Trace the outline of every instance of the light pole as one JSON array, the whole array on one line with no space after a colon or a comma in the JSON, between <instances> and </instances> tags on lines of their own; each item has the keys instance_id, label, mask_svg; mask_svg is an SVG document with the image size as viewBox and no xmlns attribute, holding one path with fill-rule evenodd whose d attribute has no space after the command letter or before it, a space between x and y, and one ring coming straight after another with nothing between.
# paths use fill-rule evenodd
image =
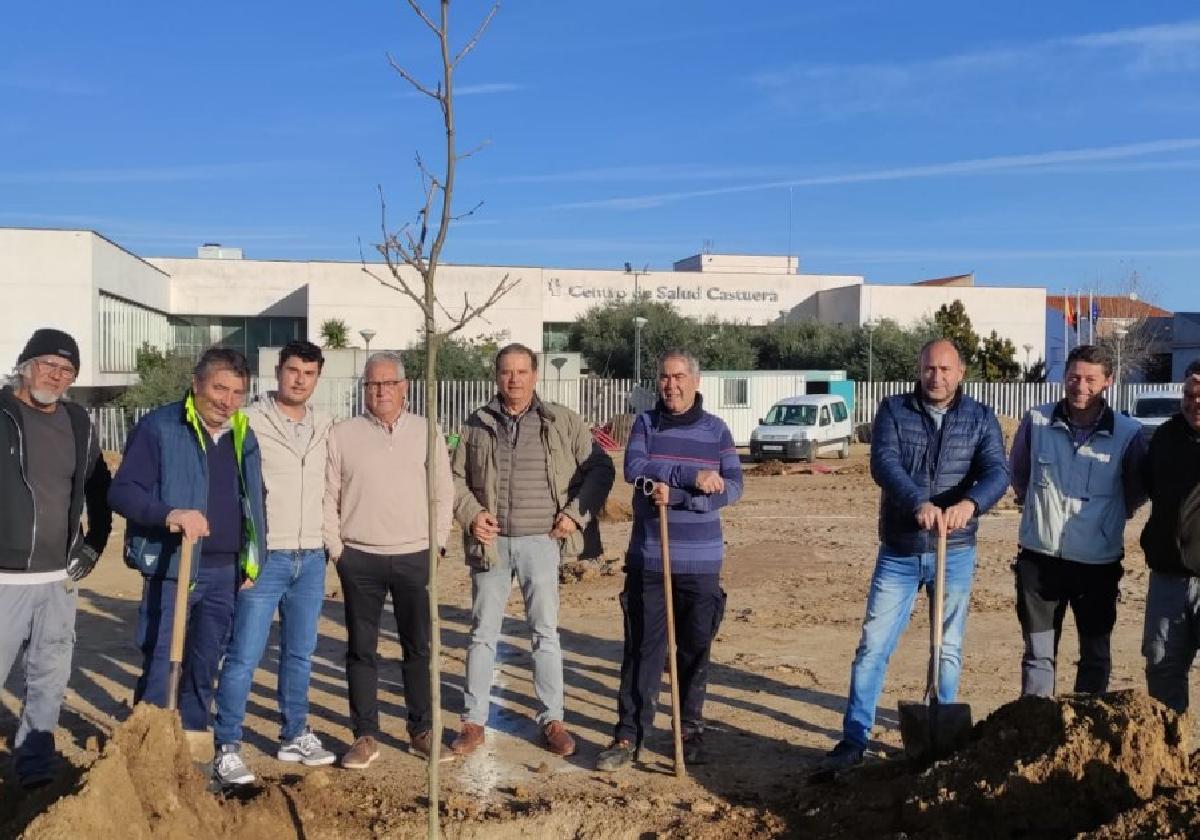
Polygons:
<instances>
[{"instance_id":1,"label":"light pole","mask_svg":"<svg viewBox=\"0 0 1200 840\"><path fill-rule=\"evenodd\" d=\"M1027 342L1023 346L1025 353L1025 372L1028 373L1030 369L1030 355L1033 348L1032 344Z\"/></svg>"},{"instance_id":2,"label":"light pole","mask_svg":"<svg viewBox=\"0 0 1200 840\"><path fill-rule=\"evenodd\" d=\"M864 325L868 335L868 386L873 382L873 335L876 324L873 320L868 320Z\"/></svg>"},{"instance_id":3,"label":"light pole","mask_svg":"<svg viewBox=\"0 0 1200 840\"><path fill-rule=\"evenodd\" d=\"M1123 326L1118 326L1114 331L1114 335L1117 340L1117 346L1114 390L1117 404L1117 409L1120 410L1124 402L1121 397L1122 375L1122 347L1123 341L1128 334L1128 329Z\"/></svg>"},{"instance_id":4,"label":"light pole","mask_svg":"<svg viewBox=\"0 0 1200 840\"><path fill-rule=\"evenodd\" d=\"M363 329L359 331L359 335L363 338L367 354L369 355L369 346L371 341L377 333L373 330L368 328L369 329Z\"/></svg>"},{"instance_id":5,"label":"light pole","mask_svg":"<svg viewBox=\"0 0 1200 840\"><path fill-rule=\"evenodd\" d=\"M647 318L640 316L636 316L633 320L635 328L634 357L634 385L635 387L641 384L641 333L644 326L649 322Z\"/></svg>"}]
</instances>

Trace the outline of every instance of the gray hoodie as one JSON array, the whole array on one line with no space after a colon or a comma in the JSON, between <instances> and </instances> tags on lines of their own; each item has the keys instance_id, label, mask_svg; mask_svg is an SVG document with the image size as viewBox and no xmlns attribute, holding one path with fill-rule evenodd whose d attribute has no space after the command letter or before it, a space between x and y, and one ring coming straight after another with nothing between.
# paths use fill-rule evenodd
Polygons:
<instances>
[{"instance_id":1,"label":"gray hoodie","mask_svg":"<svg viewBox=\"0 0 1200 840\"><path fill-rule=\"evenodd\" d=\"M267 550L319 549L323 547L322 525L328 433L332 424L332 419L310 407L308 421L312 424L313 432L306 441L299 441L294 432L293 424L283 415L275 401L275 392L270 392L254 402L245 412L256 435L262 452L262 468L266 498Z\"/></svg>"}]
</instances>

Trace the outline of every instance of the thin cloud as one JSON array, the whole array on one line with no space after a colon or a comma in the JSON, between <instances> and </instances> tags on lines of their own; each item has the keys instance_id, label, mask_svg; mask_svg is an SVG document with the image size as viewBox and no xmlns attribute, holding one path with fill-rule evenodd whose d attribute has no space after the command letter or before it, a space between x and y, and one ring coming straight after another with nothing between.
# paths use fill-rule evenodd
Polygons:
<instances>
[{"instance_id":1,"label":"thin cloud","mask_svg":"<svg viewBox=\"0 0 1200 840\"><path fill-rule=\"evenodd\" d=\"M1104 76L1140 77L1165 74L1187 74L1200 70L1200 20L1048 39L1024 45L995 47L915 61L811 65L798 64L753 75L750 81L779 108L800 111L819 119L837 119L918 106L946 108L947 101L978 96L977 83L1001 79L1006 90L1030 88L1031 94L1044 94L1061 86L1087 85Z\"/></svg>"},{"instance_id":2,"label":"thin cloud","mask_svg":"<svg viewBox=\"0 0 1200 840\"><path fill-rule=\"evenodd\" d=\"M963 175L1006 173L1065 164L1075 164L1128 159L1200 148L1200 138L1181 138L1122 145L970 159L931 164L754 183L687 191L622 197L561 204L552 209L645 209L683 200L791 187L806 187L906 180Z\"/></svg>"},{"instance_id":3,"label":"thin cloud","mask_svg":"<svg viewBox=\"0 0 1200 840\"><path fill-rule=\"evenodd\" d=\"M265 161L221 164L187 164L156 167L112 168L23 172L0 172L0 184L16 185L31 184L108 184L163 183L216 180L290 170L296 166L296 162Z\"/></svg>"},{"instance_id":4,"label":"thin cloud","mask_svg":"<svg viewBox=\"0 0 1200 840\"><path fill-rule=\"evenodd\" d=\"M778 166L725 167L697 164L647 164L626 166L604 167L549 173L500 176L478 180L489 183L552 183L634 181L723 180L752 177L756 178L780 176L784 173Z\"/></svg>"},{"instance_id":5,"label":"thin cloud","mask_svg":"<svg viewBox=\"0 0 1200 840\"><path fill-rule=\"evenodd\" d=\"M493 82L487 83L456 85L453 90L455 97L468 96L484 96L518 92L526 89L526 85L510 82ZM426 95L416 90L409 90L402 94L404 98L424 97Z\"/></svg>"}]
</instances>

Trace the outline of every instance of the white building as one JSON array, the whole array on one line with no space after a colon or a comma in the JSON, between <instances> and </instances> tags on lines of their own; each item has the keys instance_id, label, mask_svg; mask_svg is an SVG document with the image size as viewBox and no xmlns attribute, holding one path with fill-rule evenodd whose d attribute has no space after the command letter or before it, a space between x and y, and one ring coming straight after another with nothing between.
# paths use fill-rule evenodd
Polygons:
<instances>
[{"instance_id":1,"label":"white building","mask_svg":"<svg viewBox=\"0 0 1200 840\"><path fill-rule=\"evenodd\" d=\"M240 348L255 360L259 347L276 346L299 336L318 340L322 323L334 317L346 321L355 344L360 330L374 330L373 347L406 347L417 340L421 320L417 307L404 295L379 282L391 280L384 265L340 262L243 259L240 249L206 244L195 258L139 257L92 231L0 228L0 369L12 364L32 330L49 325L71 332L80 343L84 364L76 385L82 389L103 389L132 383L136 351L143 343L194 353L216 342ZM701 254L678 261L671 271L558 269L527 266L444 265L439 275L439 296L452 311L467 297L477 304L505 277L519 281L514 289L471 326L466 336L491 334L541 350L561 350L568 325L596 303L641 299L670 302L684 316L761 325L784 319L812 318L855 326L889 317L905 326L956 299L962 299L978 333L996 331L1019 346L1031 342L1043 356L1045 289L931 285L899 286L865 285L863 276L798 274L795 258Z\"/></svg>"}]
</instances>

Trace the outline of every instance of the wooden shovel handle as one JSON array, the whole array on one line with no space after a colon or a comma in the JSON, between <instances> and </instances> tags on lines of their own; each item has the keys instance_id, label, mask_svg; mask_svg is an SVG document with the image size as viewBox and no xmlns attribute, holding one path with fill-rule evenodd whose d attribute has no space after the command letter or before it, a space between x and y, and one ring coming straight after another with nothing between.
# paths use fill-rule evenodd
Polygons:
<instances>
[{"instance_id":1,"label":"wooden shovel handle","mask_svg":"<svg viewBox=\"0 0 1200 840\"><path fill-rule=\"evenodd\" d=\"M195 539L184 536L181 547L181 551L177 574L170 651L170 667L167 700L167 709L177 709L178 699L178 689L180 680L186 630L189 591L191 579L191 570L195 545ZM180 532L179 526L171 526L170 530L174 533Z\"/></svg>"},{"instance_id":2,"label":"wooden shovel handle","mask_svg":"<svg viewBox=\"0 0 1200 840\"><path fill-rule=\"evenodd\" d=\"M681 711L680 710L680 689L677 668L677 653L669 547L669 538L666 505L659 503L658 508L660 527L660 539L662 556L668 648L668 663L670 683L673 739L674 743L674 769L676 777L684 778L686 774L683 756Z\"/></svg>"}]
</instances>

